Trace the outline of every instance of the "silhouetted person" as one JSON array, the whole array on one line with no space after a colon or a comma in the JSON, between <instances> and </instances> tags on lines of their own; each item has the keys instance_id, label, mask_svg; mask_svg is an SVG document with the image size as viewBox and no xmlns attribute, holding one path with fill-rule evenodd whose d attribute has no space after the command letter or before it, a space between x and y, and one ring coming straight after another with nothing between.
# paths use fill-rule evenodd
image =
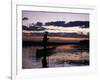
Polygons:
<instances>
[{"instance_id":1,"label":"silhouetted person","mask_svg":"<svg viewBox=\"0 0 100 80\"><path fill-rule=\"evenodd\" d=\"M45 32L43 39L43 43L44 49L47 47L48 37L47 38L48 32Z\"/></svg>"},{"instance_id":2,"label":"silhouetted person","mask_svg":"<svg viewBox=\"0 0 100 80\"><path fill-rule=\"evenodd\" d=\"M48 36L47 38L48 32L46 32L44 33L43 42L42 40L44 49L42 60L42 66L43 68L47 68L48 67L48 63L46 58L47 56L47 48Z\"/></svg>"}]
</instances>

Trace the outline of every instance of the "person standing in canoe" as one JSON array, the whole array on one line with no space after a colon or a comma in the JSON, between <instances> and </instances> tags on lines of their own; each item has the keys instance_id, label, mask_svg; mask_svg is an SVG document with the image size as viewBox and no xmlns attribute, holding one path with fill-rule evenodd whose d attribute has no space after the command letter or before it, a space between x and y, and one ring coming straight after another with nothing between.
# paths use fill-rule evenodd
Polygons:
<instances>
[{"instance_id":1,"label":"person standing in canoe","mask_svg":"<svg viewBox=\"0 0 100 80\"><path fill-rule=\"evenodd\" d=\"M48 37L48 32L45 32L44 35L42 43L43 41L44 54L43 52L42 62L42 66L43 68L47 68L48 67L47 54L47 45L48 39L47 35Z\"/></svg>"}]
</instances>

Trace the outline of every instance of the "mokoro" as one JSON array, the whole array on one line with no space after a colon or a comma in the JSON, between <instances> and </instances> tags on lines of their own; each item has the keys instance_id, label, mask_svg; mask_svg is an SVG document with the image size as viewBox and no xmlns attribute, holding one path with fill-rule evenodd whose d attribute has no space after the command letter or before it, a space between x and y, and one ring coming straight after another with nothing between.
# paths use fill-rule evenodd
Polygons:
<instances>
[{"instance_id":1,"label":"mokoro","mask_svg":"<svg viewBox=\"0 0 100 80\"><path fill-rule=\"evenodd\" d=\"M36 58L40 58L44 56L49 56L55 53L55 47L51 47L53 48L49 48L37 49L36 52Z\"/></svg>"}]
</instances>

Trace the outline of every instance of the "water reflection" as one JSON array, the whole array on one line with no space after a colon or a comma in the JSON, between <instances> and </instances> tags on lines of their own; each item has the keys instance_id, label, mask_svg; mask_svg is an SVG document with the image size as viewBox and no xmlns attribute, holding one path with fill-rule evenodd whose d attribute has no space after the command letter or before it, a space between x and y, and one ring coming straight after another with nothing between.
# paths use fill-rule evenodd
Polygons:
<instances>
[{"instance_id":1,"label":"water reflection","mask_svg":"<svg viewBox=\"0 0 100 80\"><path fill-rule=\"evenodd\" d=\"M79 45L75 44L69 44L65 45L53 46L48 46L45 48L42 46L31 46L23 47L22 58L22 65L24 69L35 68L40 68L55 67L62 67L77 66L82 66L89 65L89 52L88 48L81 48Z\"/></svg>"}]
</instances>

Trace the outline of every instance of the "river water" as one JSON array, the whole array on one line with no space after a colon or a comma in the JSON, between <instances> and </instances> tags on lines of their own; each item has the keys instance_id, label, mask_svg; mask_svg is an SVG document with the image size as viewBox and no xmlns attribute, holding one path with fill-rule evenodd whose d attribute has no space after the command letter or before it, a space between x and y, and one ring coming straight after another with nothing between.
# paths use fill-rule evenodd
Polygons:
<instances>
[{"instance_id":1,"label":"river water","mask_svg":"<svg viewBox=\"0 0 100 80\"><path fill-rule=\"evenodd\" d=\"M45 67L49 68L54 67L52 68L57 67L67 67L82 66L88 66L89 64L89 50L85 48L84 50L84 48L80 48L80 46L78 46L75 44L69 44L65 45L53 46L48 46L48 49L46 50L46 54L45 56L41 54L44 54L45 52L42 46L31 46L23 47L22 50L22 67L23 69L42 68L47 68ZM37 51L39 51L38 54L40 55L37 55ZM78 47L75 47L76 46Z\"/></svg>"}]
</instances>

